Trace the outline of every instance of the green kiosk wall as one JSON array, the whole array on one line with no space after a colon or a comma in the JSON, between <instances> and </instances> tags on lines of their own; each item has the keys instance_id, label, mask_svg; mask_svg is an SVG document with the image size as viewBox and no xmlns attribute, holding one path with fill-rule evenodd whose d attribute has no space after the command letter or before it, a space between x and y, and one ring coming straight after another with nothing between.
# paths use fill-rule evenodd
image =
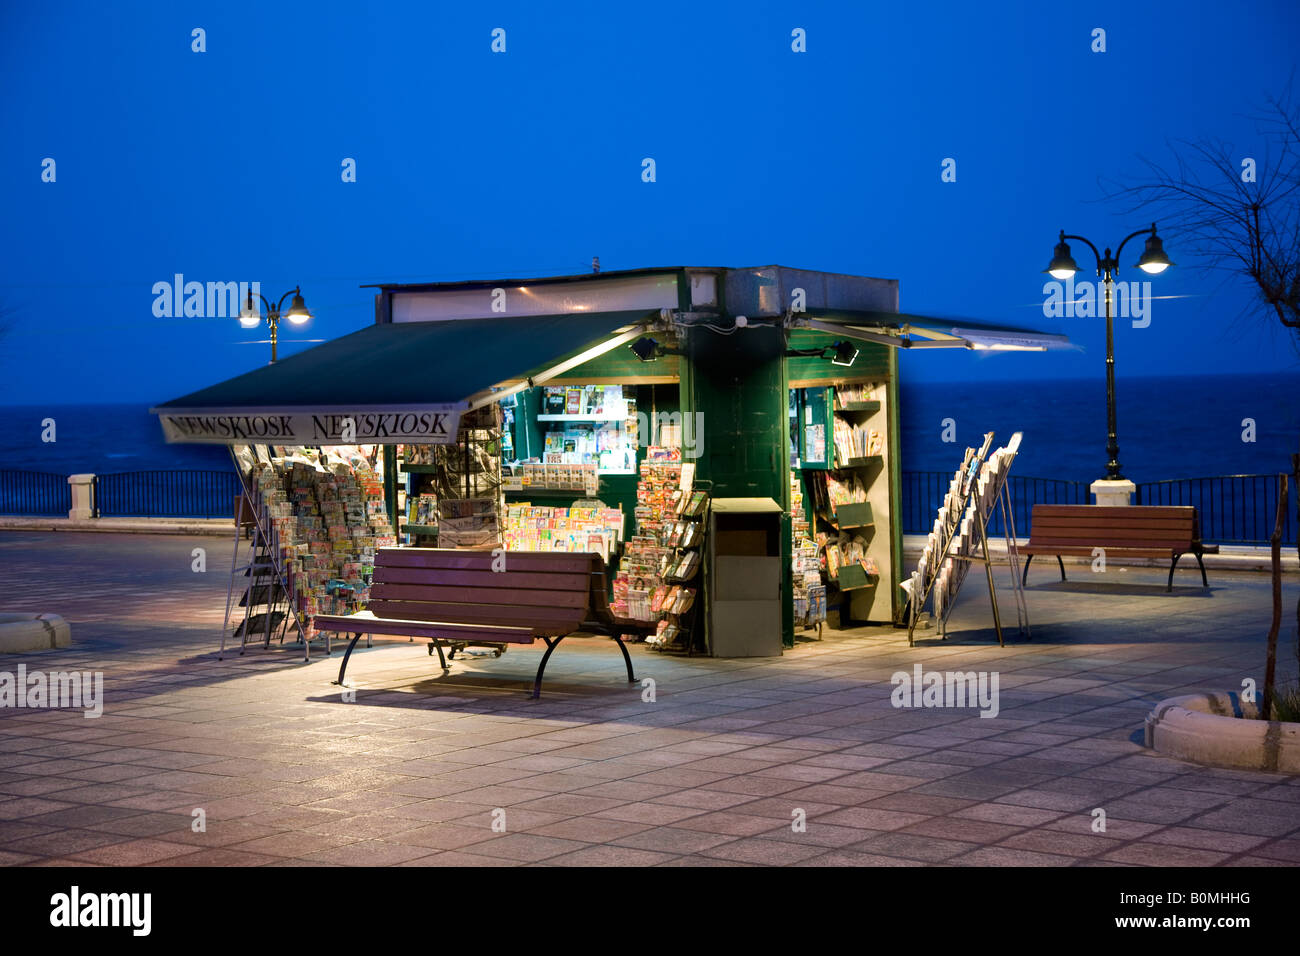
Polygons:
<instances>
[{"instance_id":1,"label":"green kiosk wall","mask_svg":"<svg viewBox=\"0 0 1300 956\"><path fill-rule=\"evenodd\" d=\"M896 350L874 343L859 341L860 355L851 370L814 356L786 356L786 350L827 345L827 334L799 329L790 334L788 345L779 327L749 327L743 334L721 335L704 328L686 329L679 342L681 355L663 355L650 362L641 362L627 348L617 349L551 380L547 384L619 384L637 387L638 410L647 413L680 411L683 417L699 414L697 477L713 483L712 494L718 497L769 497L782 506L781 563L782 636L786 647L794 644L793 601L791 573L789 389L849 382L885 382L887 390L888 471L888 527L876 531L888 535L890 567L878 586L890 589L890 601L896 601L901 545L898 469L898 402ZM638 476L602 476L598 497L627 514L631 534ZM563 506L582 496L571 492L530 492L509 492L507 499ZM536 389L521 394L522 427L538 430ZM539 429L528 441L541 442Z\"/></svg>"},{"instance_id":2,"label":"green kiosk wall","mask_svg":"<svg viewBox=\"0 0 1300 956\"><path fill-rule=\"evenodd\" d=\"M683 415L698 415L700 454L696 461L698 477L712 481L714 497L766 497L775 500L783 510L781 545L782 640L789 647L794 642L790 528L788 390L785 374L784 335L778 327L755 327L740 335L721 336L704 329L689 329L684 338L685 359L681 372L681 401Z\"/></svg>"}]
</instances>

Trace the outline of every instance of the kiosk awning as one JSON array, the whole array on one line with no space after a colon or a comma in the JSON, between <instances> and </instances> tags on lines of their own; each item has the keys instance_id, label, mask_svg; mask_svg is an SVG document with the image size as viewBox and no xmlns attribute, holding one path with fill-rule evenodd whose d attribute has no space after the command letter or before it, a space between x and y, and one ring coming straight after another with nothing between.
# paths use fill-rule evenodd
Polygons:
<instances>
[{"instance_id":1,"label":"kiosk awning","mask_svg":"<svg viewBox=\"0 0 1300 956\"><path fill-rule=\"evenodd\" d=\"M460 412L491 400L491 387L503 381L536 379L536 383L635 338L658 312L619 311L419 323L377 324L151 409L159 416L167 442L226 444L448 443L455 440Z\"/></svg>"},{"instance_id":2,"label":"kiosk awning","mask_svg":"<svg viewBox=\"0 0 1300 956\"><path fill-rule=\"evenodd\" d=\"M979 350L1018 351L1041 351L1078 348L1066 336L1029 329L983 323L964 319L949 319L888 312L848 312L811 310L808 314L808 327L823 331L843 334L900 348L957 348Z\"/></svg>"}]
</instances>

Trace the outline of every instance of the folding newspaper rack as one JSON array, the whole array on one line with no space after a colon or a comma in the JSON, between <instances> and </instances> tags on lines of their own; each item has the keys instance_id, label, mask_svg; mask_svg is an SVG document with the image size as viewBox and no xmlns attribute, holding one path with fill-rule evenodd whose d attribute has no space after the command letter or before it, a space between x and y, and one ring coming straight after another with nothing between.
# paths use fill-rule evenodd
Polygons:
<instances>
[{"instance_id":1,"label":"folding newspaper rack","mask_svg":"<svg viewBox=\"0 0 1300 956\"><path fill-rule=\"evenodd\" d=\"M908 617L908 646L914 645L914 633L925 603L933 597L932 608L941 636L946 639L946 621L970 564L979 562L985 566L995 629L1000 646L1005 646L993 575L993 559L988 547L987 525L995 509L1000 508L1017 609L1018 629L1022 636L1030 640L1029 621L1019 574L1013 510L1007 476L1021 441L1021 432L1014 433L1008 445L989 454L994 435L988 432L979 451L968 447L962 466L956 473L942 504L916 571L900 586L909 597L904 610Z\"/></svg>"},{"instance_id":2,"label":"folding newspaper rack","mask_svg":"<svg viewBox=\"0 0 1300 956\"><path fill-rule=\"evenodd\" d=\"M255 489L249 487L241 472L240 477L242 492L235 502L235 539L231 575L218 659L224 659L227 636L240 638L239 655L243 655L248 646L250 633L262 631L262 647L268 648L276 631L282 644L291 620L305 647L305 658L310 660L310 649L294 598L292 584L286 577L280 555L279 538ZM232 636L229 631L232 616L235 582L240 576L249 579L239 604L244 608L243 619ZM239 538L245 530L250 536L245 564L239 564ZM264 611L254 614L254 607L265 607Z\"/></svg>"}]
</instances>

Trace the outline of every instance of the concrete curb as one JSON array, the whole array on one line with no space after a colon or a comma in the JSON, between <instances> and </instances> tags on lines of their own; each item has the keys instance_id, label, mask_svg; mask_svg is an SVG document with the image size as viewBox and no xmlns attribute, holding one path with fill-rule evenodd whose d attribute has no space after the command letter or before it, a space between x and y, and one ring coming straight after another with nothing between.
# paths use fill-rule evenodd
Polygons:
<instances>
[{"instance_id":1,"label":"concrete curb","mask_svg":"<svg viewBox=\"0 0 1300 956\"><path fill-rule=\"evenodd\" d=\"M0 517L0 531L43 531L207 535L217 535L233 538L235 528L233 519L128 518L75 519L52 517L7 517Z\"/></svg>"},{"instance_id":2,"label":"concrete curb","mask_svg":"<svg viewBox=\"0 0 1300 956\"><path fill-rule=\"evenodd\" d=\"M70 628L67 622L58 615L15 612L0 612L0 653L21 653L69 646L72 642Z\"/></svg>"},{"instance_id":3,"label":"concrete curb","mask_svg":"<svg viewBox=\"0 0 1300 956\"><path fill-rule=\"evenodd\" d=\"M1300 723L1259 720L1257 704L1242 701L1236 692L1186 695L1161 701L1145 719L1145 745L1164 755L1214 766L1300 773Z\"/></svg>"}]
</instances>

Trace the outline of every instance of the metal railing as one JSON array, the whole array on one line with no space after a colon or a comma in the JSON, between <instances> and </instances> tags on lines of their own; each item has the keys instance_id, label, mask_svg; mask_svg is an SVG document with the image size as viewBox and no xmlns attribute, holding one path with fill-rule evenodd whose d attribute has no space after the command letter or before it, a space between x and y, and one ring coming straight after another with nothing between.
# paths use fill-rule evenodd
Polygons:
<instances>
[{"instance_id":1,"label":"metal railing","mask_svg":"<svg viewBox=\"0 0 1300 956\"><path fill-rule=\"evenodd\" d=\"M1262 545L1268 542L1277 503L1277 475L1234 475L1137 483L1135 505L1194 505L1198 510L1203 541L1215 543ZM1022 541L1030 535L1033 504L1091 504L1089 482L1014 476L1008 477L1017 535ZM929 534L953 472L904 472L902 476L902 517L904 534ZM1288 505L1284 541L1296 541L1294 496ZM992 534L1003 534L1000 512L995 511L989 526Z\"/></svg>"},{"instance_id":2,"label":"metal railing","mask_svg":"<svg viewBox=\"0 0 1300 956\"><path fill-rule=\"evenodd\" d=\"M1232 475L1137 483L1135 505L1192 505L1198 508L1202 535L1205 542L1262 545L1268 542L1277 503L1277 475ZM230 517L234 499L241 493L240 481L235 471L146 471L96 475L93 488L94 517ZM71 508L71 492L67 475L21 470L0 470L0 514L23 516L67 516ZM1009 480L1016 531L1022 540L1030 534L1033 504L1091 504L1088 482L1011 475ZM930 532L936 512L952 477L952 472L903 472L901 494L903 532L911 535ZM1283 541L1294 542L1297 536L1295 495L1300 489L1291 489ZM990 523L990 532L1002 535L1001 514L996 511Z\"/></svg>"},{"instance_id":3,"label":"metal railing","mask_svg":"<svg viewBox=\"0 0 1300 956\"><path fill-rule=\"evenodd\" d=\"M71 491L67 475L32 471L12 470L0 470L0 514L24 516L54 516L67 517L71 506Z\"/></svg>"},{"instance_id":4,"label":"metal railing","mask_svg":"<svg viewBox=\"0 0 1300 956\"><path fill-rule=\"evenodd\" d=\"M233 513L233 501L242 492L238 475L233 471L147 471L96 475L94 486L94 517L150 517L229 518Z\"/></svg>"},{"instance_id":5,"label":"metal railing","mask_svg":"<svg viewBox=\"0 0 1300 956\"><path fill-rule=\"evenodd\" d=\"M1209 542L1267 545L1272 532L1277 509L1278 480L1276 475L1232 475L1137 483L1135 505L1192 505L1198 509L1202 539ZM1293 493L1289 492L1282 541L1289 543L1296 541L1296 513Z\"/></svg>"}]
</instances>

